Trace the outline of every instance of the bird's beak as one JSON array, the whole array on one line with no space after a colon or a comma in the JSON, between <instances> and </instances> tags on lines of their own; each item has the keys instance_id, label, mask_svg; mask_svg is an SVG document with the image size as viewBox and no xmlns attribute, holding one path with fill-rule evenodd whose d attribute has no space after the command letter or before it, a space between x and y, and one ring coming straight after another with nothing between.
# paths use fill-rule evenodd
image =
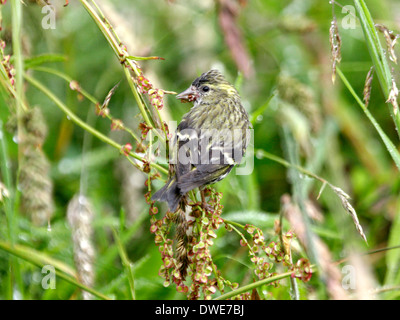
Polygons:
<instances>
[{"instance_id":1,"label":"bird's beak","mask_svg":"<svg viewBox=\"0 0 400 320\"><path fill-rule=\"evenodd\" d=\"M186 102L187 101L192 101L196 100L196 87L192 85L189 88L182 92L177 95L176 98Z\"/></svg>"}]
</instances>

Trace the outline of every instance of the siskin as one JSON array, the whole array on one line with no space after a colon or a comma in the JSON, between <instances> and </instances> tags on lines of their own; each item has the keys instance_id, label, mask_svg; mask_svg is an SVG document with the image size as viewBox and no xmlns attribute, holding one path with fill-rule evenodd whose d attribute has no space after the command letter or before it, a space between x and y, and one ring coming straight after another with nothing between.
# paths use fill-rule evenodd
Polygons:
<instances>
[{"instance_id":1,"label":"siskin","mask_svg":"<svg viewBox=\"0 0 400 320\"><path fill-rule=\"evenodd\" d=\"M240 97L237 91L224 77L218 70L210 70L194 80L189 88L175 97L183 102L194 102L194 105L188 113L184 115L182 121L178 125L172 149L173 159L170 163L170 177L165 186L153 195L152 200L167 201L170 212L175 212L179 205L183 210L185 203L185 196L190 190L217 182L225 178L235 165L240 163L250 140L250 131L251 126L246 109L242 106ZM204 194L201 189L203 205L205 205Z\"/></svg>"}]
</instances>

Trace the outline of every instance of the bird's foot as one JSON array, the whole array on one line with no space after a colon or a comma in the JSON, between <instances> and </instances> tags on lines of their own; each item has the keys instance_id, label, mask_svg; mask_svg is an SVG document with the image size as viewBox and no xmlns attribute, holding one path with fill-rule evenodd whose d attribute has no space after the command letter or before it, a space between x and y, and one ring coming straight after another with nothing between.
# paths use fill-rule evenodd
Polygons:
<instances>
[{"instance_id":1,"label":"bird's foot","mask_svg":"<svg viewBox=\"0 0 400 320\"><path fill-rule=\"evenodd\" d=\"M208 211L212 211L214 209L213 206L207 203L205 194L205 190L204 189L200 191L201 197L201 208L202 206L203 210Z\"/></svg>"}]
</instances>

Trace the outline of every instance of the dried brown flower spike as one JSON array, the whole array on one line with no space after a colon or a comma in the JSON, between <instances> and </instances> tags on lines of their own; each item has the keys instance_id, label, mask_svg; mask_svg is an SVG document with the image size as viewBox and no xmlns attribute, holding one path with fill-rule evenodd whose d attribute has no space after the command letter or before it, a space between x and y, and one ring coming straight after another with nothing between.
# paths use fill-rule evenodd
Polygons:
<instances>
[{"instance_id":1,"label":"dried brown flower spike","mask_svg":"<svg viewBox=\"0 0 400 320\"><path fill-rule=\"evenodd\" d=\"M332 81L334 84L336 77L336 69L337 63L340 63L341 59L341 39L339 34L337 22L336 17L334 17L331 23L331 26L329 30L330 40L332 59Z\"/></svg>"},{"instance_id":2,"label":"dried brown flower spike","mask_svg":"<svg viewBox=\"0 0 400 320\"><path fill-rule=\"evenodd\" d=\"M19 185L21 192L21 208L24 213L30 216L35 225L42 225L49 221L54 211L54 205L52 196L53 184L50 178L50 165L48 160L42 149L43 144L47 133L47 127L40 108L36 107L30 109L23 115L24 137L20 144L23 151L23 157L20 163L20 168Z\"/></svg>"},{"instance_id":3,"label":"dried brown flower spike","mask_svg":"<svg viewBox=\"0 0 400 320\"><path fill-rule=\"evenodd\" d=\"M357 230L362 238L367 244L367 240L362 227L360 223L359 222L357 214L355 210L351 204L350 204L349 200L351 197L340 188L337 187L330 184L329 185L339 198L341 200L343 207L346 211L351 217L352 218Z\"/></svg>"},{"instance_id":4,"label":"dried brown flower spike","mask_svg":"<svg viewBox=\"0 0 400 320\"><path fill-rule=\"evenodd\" d=\"M94 215L91 203L89 201L85 196L79 194L74 196L68 205L67 212L67 218L72 230L72 235L74 246L74 258L80 282L88 287L92 287L94 280L94 267L93 265L95 254L91 239L92 233L93 233L92 222ZM83 290L82 295L84 300L91 300L93 295Z\"/></svg>"},{"instance_id":5,"label":"dried brown flower spike","mask_svg":"<svg viewBox=\"0 0 400 320\"><path fill-rule=\"evenodd\" d=\"M372 66L369 71L366 77L363 93L363 99L365 103L365 105L367 108L370 100L370 97L372 86L373 75L374 67Z\"/></svg>"},{"instance_id":6,"label":"dried brown flower spike","mask_svg":"<svg viewBox=\"0 0 400 320\"><path fill-rule=\"evenodd\" d=\"M393 107L394 116L395 115L397 115L399 107L398 104L397 99L399 92L395 81L392 74L392 84L391 89L390 89L388 98L386 102L387 103L391 103Z\"/></svg>"},{"instance_id":7,"label":"dried brown flower spike","mask_svg":"<svg viewBox=\"0 0 400 320\"><path fill-rule=\"evenodd\" d=\"M383 33L384 36L386 41L388 51L390 56L389 55L390 60L397 64L397 57L395 54L394 48L396 44L397 40L400 36L399 34L395 34L385 26L381 24L375 24L376 29Z\"/></svg>"}]
</instances>

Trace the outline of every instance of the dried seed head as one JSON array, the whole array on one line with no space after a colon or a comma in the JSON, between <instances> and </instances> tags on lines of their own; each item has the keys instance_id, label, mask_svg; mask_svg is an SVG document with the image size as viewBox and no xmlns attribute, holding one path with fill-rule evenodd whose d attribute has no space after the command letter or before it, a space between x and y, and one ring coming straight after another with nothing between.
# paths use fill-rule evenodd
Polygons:
<instances>
[{"instance_id":1,"label":"dried seed head","mask_svg":"<svg viewBox=\"0 0 400 320\"><path fill-rule=\"evenodd\" d=\"M94 265L93 267L95 253L91 238L93 232L92 223L94 215L91 203L85 196L79 195L75 195L69 203L67 210L67 218L72 230L72 235L74 246L74 259L78 274L79 279L81 283L89 287L93 287L94 277ZM82 295L84 300L91 300L93 295L83 290Z\"/></svg>"},{"instance_id":2,"label":"dried seed head","mask_svg":"<svg viewBox=\"0 0 400 320\"><path fill-rule=\"evenodd\" d=\"M372 66L369 71L366 77L363 93L363 98L366 108L368 105L370 100L370 96L372 87L373 73L374 67Z\"/></svg>"},{"instance_id":3,"label":"dried seed head","mask_svg":"<svg viewBox=\"0 0 400 320\"><path fill-rule=\"evenodd\" d=\"M397 115L399 107L398 104L397 99L399 92L395 81L392 74L392 83L388 98L386 102L387 103L391 103L393 107L393 111L395 115Z\"/></svg>"},{"instance_id":4,"label":"dried seed head","mask_svg":"<svg viewBox=\"0 0 400 320\"><path fill-rule=\"evenodd\" d=\"M40 148L36 148L31 145L25 146L25 154L21 161L20 170L19 187L21 191L21 211L30 216L35 225L43 225L49 221L54 211L54 205L52 197L53 184L49 177L50 165L46 157Z\"/></svg>"},{"instance_id":5,"label":"dried seed head","mask_svg":"<svg viewBox=\"0 0 400 320\"><path fill-rule=\"evenodd\" d=\"M340 63L341 59L341 38L339 34L337 22L336 17L334 17L331 23L331 26L329 30L329 38L331 47L332 63L332 81L334 84L336 77L336 69L337 63Z\"/></svg>"},{"instance_id":6,"label":"dried seed head","mask_svg":"<svg viewBox=\"0 0 400 320\"><path fill-rule=\"evenodd\" d=\"M9 196L9 192L3 183L0 182L0 202L2 202L4 198L8 198Z\"/></svg>"},{"instance_id":7,"label":"dried seed head","mask_svg":"<svg viewBox=\"0 0 400 320\"><path fill-rule=\"evenodd\" d=\"M188 225L184 212L179 210L175 218L176 226L176 239L177 243L176 250L176 254L177 268L182 278L184 280L187 274L187 269L189 265L188 253L187 248L188 244L188 240L189 240L187 235Z\"/></svg>"},{"instance_id":8,"label":"dried seed head","mask_svg":"<svg viewBox=\"0 0 400 320\"><path fill-rule=\"evenodd\" d=\"M381 24L375 24L376 29L383 33L384 36L386 41L387 49L389 53L389 56L390 60L397 64L397 57L394 50L397 40L400 36L399 34L395 34L385 26Z\"/></svg>"},{"instance_id":9,"label":"dried seed head","mask_svg":"<svg viewBox=\"0 0 400 320\"><path fill-rule=\"evenodd\" d=\"M41 148L44 142L47 132L47 126L45 122L40 108L34 107L25 112L22 116L23 130L24 134L21 143L21 148L24 154L20 164L20 172L19 185L21 192L21 208L23 212L30 216L34 224L38 225L42 225L49 221L54 211L54 205L52 196L53 184L49 176L50 166L49 162L46 157Z\"/></svg>"},{"instance_id":10,"label":"dried seed head","mask_svg":"<svg viewBox=\"0 0 400 320\"><path fill-rule=\"evenodd\" d=\"M119 85L119 81L108 93L101 107L102 111L103 110L107 109L108 106L112 96L115 92Z\"/></svg>"},{"instance_id":11,"label":"dried seed head","mask_svg":"<svg viewBox=\"0 0 400 320\"><path fill-rule=\"evenodd\" d=\"M35 145L41 145L43 144L47 134L47 126L44 119L41 109L37 107L33 107L26 112L23 116L23 122L25 127L26 133L26 139L30 142Z\"/></svg>"},{"instance_id":12,"label":"dried seed head","mask_svg":"<svg viewBox=\"0 0 400 320\"><path fill-rule=\"evenodd\" d=\"M337 187L330 184L331 189L334 191L341 201L343 206L346 211L351 217L352 218L357 230L367 244L367 240L362 227L359 222L356 211L355 210L349 202L350 196L346 193L340 188Z\"/></svg>"}]
</instances>

